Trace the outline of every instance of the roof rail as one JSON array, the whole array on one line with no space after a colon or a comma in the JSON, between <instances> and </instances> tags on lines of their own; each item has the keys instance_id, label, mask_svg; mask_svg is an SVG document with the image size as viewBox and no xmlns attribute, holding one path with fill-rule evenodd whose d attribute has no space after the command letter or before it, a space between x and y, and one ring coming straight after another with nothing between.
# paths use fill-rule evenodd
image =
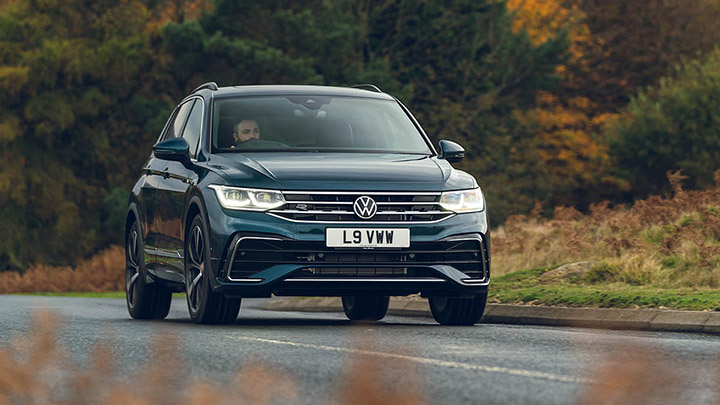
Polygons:
<instances>
[{"instance_id":1,"label":"roof rail","mask_svg":"<svg viewBox=\"0 0 720 405\"><path fill-rule=\"evenodd\" d=\"M382 91L376 86L372 84L360 84L351 86L349 87L359 89L380 93L382 93Z\"/></svg>"},{"instance_id":2,"label":"roof rail","mask_svg":"<svg viewBox=\"0 0 720 405\"><path fill-rule=\"evenodd\" d=\"M200 90L204 89L208 89L212 91L216 91L218 90L218 86L216 82L207 82L194 89L192 93L194 93Z\"/></svg>"}]
</instances>

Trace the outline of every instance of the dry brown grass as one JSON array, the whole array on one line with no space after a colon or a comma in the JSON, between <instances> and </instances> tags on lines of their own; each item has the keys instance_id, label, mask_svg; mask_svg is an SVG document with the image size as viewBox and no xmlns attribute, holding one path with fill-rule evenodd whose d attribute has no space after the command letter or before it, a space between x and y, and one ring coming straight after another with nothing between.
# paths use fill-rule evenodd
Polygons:
<instances>
[{"instance_id":1,"label":"dry brown grass","mask_svg":"<svg viewBox=\"0 0 720 405\"><path fill-rule=\"evenodd\" d=\"M38 292L94 292L117 291L123 290L125 260L123 247L113 246L99 253L75 267L39 265L32 266L22 273L16 272L0 272L0 294Z\"/></svg>"},{"instance_id":2,"label":"dry brown grass","mask_svg":"<svg viewBox=\"0 0 720 405\"><path fill-rule=\"evenodd\" d=\"M492 233L493 268L495 276L530 268L553 268L562 264L583 261L595 262L594 272L604 281L644 284L717 287L720 281L720 170L715 175L715 187L707 190L689 191L682 188L683 177L679 172L667 173L673 188L673 195L669 198L654 196L635 203L630 209L623 206L611 207L607 202L592 206L587 216L571 208L557 207L552 219L541 219L535 214L511 217L505 225Z\"/></svg>"},{"instance_id":3,"label":"dry brown grass","mask_svg":"<svg viewBox=\"0 0 720 405\"><path fill-rule=\"evenodd\" d=\"M32 325L27 333L14 338L8 347L0 347L0 405L13 403L102 404L242 404L299 403L299 391L295 382L286 372L258 361L243 363L230 381L211 381L203 379L192 379L183 373L184 367L172 336L158 336L151 347L147 365L131 374L119 375L112 352L106 342L97 343L85 364L78 364L65 352L57 340L58 318L47 312L35 313ZM329 403L364 404L390 403L403 405L426 403L419 385L419 373L403 362L387 362L365 356L349 358L350 366L341 378L336 392L328 399ZM401 384L390 383L383 378L384 373L399 367L406 380Z\"/></svg>"}]
</instances>

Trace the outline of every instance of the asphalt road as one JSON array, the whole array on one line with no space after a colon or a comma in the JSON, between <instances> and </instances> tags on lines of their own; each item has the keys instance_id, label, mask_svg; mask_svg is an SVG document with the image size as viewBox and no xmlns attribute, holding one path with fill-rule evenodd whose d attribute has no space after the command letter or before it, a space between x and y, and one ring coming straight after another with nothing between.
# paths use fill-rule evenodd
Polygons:
<instances>
[{"instance_id":1,"label":"asphalt road","mask_svg":"<svg viewBox=\"0 0 720 405\"><path fill-rule=\"evenodd\" d=\"M152 340L167 344L181 362L183 377L177 385L184 386L197 377L209 379L220 385L244 383L232 379L236 370L249 362L259 362L292 380L297 388L296 401L302 403L325 403L337 400L344 384L358 376L347 377L349 365L368 359L370 373L379 378L375 392L398 388L409 389L433 403L574 403L587 398L605 402L609 395L632 402L663 403L718 403L720 337L692 334L604 331L585 329L498 325L479 325L472 327L444 327L422 318L388 317L377 323L351 323L341 314L271 312L258 309L268 300L245 300L237 323L229 326L203 326L190 323L184 299L175 299L168 319L163 321L136 321L129 318L123 300L24 296L0 296L0 346L7 346L12 338L27 332L32 314L39 309L48 309L61 316L60 343L77 361L84 362L93 346L100 342L111 346L116 355L120 375L131 376L147 364ZM351 395L370 395L366 391ZM633 384L645 384L647 390Z\"/></svg>"}]
</instances>

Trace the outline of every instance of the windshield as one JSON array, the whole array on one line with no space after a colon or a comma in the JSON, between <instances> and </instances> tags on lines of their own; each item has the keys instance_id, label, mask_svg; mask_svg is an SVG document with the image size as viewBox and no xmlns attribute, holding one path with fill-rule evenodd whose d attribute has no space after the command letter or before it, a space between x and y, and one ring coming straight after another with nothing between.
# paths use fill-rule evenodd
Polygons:
<instances>
[{"instance_id":1,"label":"windshield","mask_svg":"<svg viewBox=\"0 0 720 405\"><path fill-rule=\"evenodd\" d=\"M432 154L420 133L403 109L393 100L386 100L356 97L302 95L282 96L243 97L215 100L212 137L213 149L219 152L277 151L322 152L352 152Z\"/></svg>"}]
</instances>

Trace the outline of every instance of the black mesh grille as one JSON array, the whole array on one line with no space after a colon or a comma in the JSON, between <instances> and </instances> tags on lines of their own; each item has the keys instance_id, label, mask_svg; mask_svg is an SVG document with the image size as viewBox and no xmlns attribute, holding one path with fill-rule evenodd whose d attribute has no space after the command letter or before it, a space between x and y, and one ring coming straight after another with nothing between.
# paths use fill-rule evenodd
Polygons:
<instances>
[{"instance_id":1,"label":"black mesh grille","mask_svg":"<svg viewBox=\"0 0 720 405\"><path fill-rule=\"evenodd\" d=\"M301 221L320 221L327 222L350 221L385 222L404 222L437 221L453 215L451 211L445 211L439 204L440 195L436 193L398 194L375 194L371 193L345 194L336 194L314 193L300 194L287 192L285 196L286 202L282 209L270 211L274 214L289 219ZM374 217L367 220L360 219L353 211L353 203L359 196L369 196L376 202L378 209Z\"/></svg>"},{"instance_id":2,"label":"black mesh grille","mask_svg":"<svg viewBox=\"0 0 720 405\"><path fill-rule=\"evenodd\" d=\"M485 279L488 262L485 244L478 240L466 240L417 243L412 243L410 248L389 250L385 249L360 250L354 249L338 249L326 247L324 242L303 242L288 240L272 240L244 239L238 245L230 274L231 278L247 278L278 264L297 264L306 266L292 277L344 276L353 277L425 277L438 275L427 266L439 264L449 265L466 274L468 278Z\"/></svg>"}]
</instances>

